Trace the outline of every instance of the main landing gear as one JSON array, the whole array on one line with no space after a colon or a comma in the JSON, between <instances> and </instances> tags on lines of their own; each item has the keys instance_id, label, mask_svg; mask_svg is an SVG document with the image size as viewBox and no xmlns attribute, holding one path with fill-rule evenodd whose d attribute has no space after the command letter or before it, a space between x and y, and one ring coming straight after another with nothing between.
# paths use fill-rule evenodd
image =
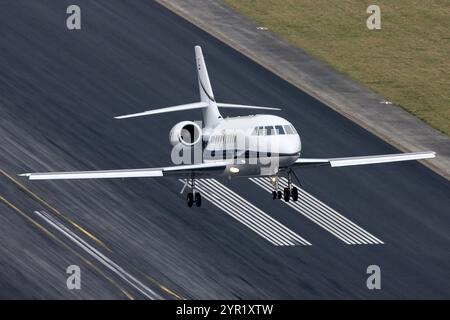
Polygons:
<instances>
[{"instance_id":1,"label":"main landing gear","mask_svg":"<svg viewBox=\"0 0 450 320\"><path fill-rule=\"evenodd\" d=\"M193 191L195 192L189 192L187 195L187 203L188 207L192 207L194 203L195 203L197 207L199 207L201 206L202 198L200 192L196 191L198 192Z\"/></svg>"},{"instance_id":2,"label":"main landing gear","mask_svg":"<svg viewBox=\"0 0 450 320\"><path fill-rule=\"evenodd\" d=\"M186 183L182 190L182 194L187 185L190 183L190 184L192 191L187 193L187 203L188 207L192 207L195 202L196 207L200 207L202 202L202 198L200 192L195 190L195 179L193 175L191 175L191 177L186 180Z\"/></svg>"},{"instance_id":3,"label":"main landing gear","mask_svg":"<svg viewBox=\"0 0 450 320\"><path fill-rule=\"evenodd\" d=\"M279 199L283 198L286 202L289 202L292 197L293 202L298 201L298 196L299 196L297 187L291 187L292 185L292 175L293 173L295 177L295 173L291 170L289 170L288 173L288 186L283 189L283 193L281 190L278 190L278 176L276 176L272 177L272 182L275 188L275 189L272 193L272 198L275 199Z\"/></svg>"}]
</instances>

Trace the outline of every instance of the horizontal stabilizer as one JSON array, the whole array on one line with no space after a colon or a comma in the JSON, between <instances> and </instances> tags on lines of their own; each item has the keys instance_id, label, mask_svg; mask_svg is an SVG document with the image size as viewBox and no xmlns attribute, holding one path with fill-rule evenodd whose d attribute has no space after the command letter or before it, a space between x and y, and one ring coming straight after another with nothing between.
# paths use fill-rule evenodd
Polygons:
<instances>
[{"instance_id":1,"label":"horizontal stabilizer","mask_svg":"<svg viewBox=\"0 0 450 320\"><path fill-rule=\"evenodd\" d=\"M121 119L137 117L150 115L164 113L180 111L186 110L199 109L208 107L208 103L204 102L195 102L197 103L193 103L187 104L174 106L163 108L151 110L146 111L138 113L130 114L119 116L113 117L116 119Z\"/></svg>"},{"instance_id":2,"label":"horizontal stabilizer","mask_svg":"<svg viewBox=\"0 0 450 320\"><path fill-rule=\"evenodd\" d=\"M277 111L281 110L280 108L272 107L265 107L246 105L233 104L223 103L217 103L218 108L219 107L230 108L234 108L251 109L270 110L277 110Z\"/></svg>"},{"instance_id":3,"label":"horizontal stabilizer","mask_svg":"<svg viewBox=\"0 0 450 320\"><path fill-rule=\"evenodd\" d=\"M207 102L197 102L193 103L162 108L150 110L138 113L124 115L113 117L116 119L123 119L151 115L165 113L180 111L196 109L201 109L209 107ZM230 108L255 109L266 110L281 110L280 108L268 107L253 106L249 105L243 105L223 103L217 103L217 107Z\"/></svg>"}]
</instances>

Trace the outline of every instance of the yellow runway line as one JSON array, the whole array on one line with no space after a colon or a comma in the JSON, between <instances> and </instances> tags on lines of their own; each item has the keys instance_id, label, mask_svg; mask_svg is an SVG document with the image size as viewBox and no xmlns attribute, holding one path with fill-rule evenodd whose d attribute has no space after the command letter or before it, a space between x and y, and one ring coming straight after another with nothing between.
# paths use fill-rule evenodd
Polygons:
<instances>
[{"instance_id":1,"label":"yellow runway line","mask_svg":"<svg viewBox=\"0 0 450 320\"><path fill-rule=\"evenodd\" d=\"M135 299L124 289L91 262L81 255L74 250L58 238L52 233L39 223L29 216L16 206L2 196L0 196L0 201L2 202L11 208L17 213L28 220L30 222L37 227L47 235L79 258L94 269L106 279L114 286L120 290L130 301Z\"/></svg>"},{"instance_id":2,"label":"yellow runway line","mask_svg":"<svg viewBox=\"0 0 450 320\"><path fill-rule=\"evenodd\" d=\"M164 291L169 294L173 296L179 300L187 300L185 299L170 289L164 286L151 277L145 274L141 271L139 271L142 275L146 277L149 281L156 285Z\"/></svg>"},{"instance_id":3,"label":"yellow runway line","mask_svg":"<svg viewBox=\"0 0 450 320\"><path fill-rule=\"evenodd\" d=\"M0 169L0 172L11 181L29 194L39 202L51 210L70 223L76 228L90 238L99 244L110 252L112 252L112 250L108 247L100 240L91 233L86 230L76 223L63 214L58 210L48 203L43 199L36 194L11 176L7 174L4 170Z\"/></svg>"}]
</instances>

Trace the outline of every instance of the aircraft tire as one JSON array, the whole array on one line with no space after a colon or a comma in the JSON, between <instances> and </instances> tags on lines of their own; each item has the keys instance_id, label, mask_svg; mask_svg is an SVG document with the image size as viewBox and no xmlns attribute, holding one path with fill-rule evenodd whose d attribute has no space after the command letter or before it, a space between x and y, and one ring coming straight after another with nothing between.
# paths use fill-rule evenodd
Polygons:
<instances>
[{"instance_id":1,"label":"aircraft tire","mask_svg":"<svg viewBox=\"0 0 450 320\"><path fill-rule=\"evenodd\" d=\"M200 193L198 192L196 192L195 195L195 203L197 207L200 207L202 202L202 198Z\"/></svg>"},{"instance_id":2,"label":"aircraft tire","mask_svg":"<svg viewBox=\"0 0 450 320\"><path fill-rule=\"evenodd\" d=\"M284 188L284 200L287 202L289 202L290 196L290 189L288 188Z\"/></svg>"},{"instance_id":3,"label":"aircraft tire","mask_svg":"<svg viewBox=\"0 0 450 320\"><path fill-rule=\"evenodd\" d=\"M292 193L292 199L294 202L298 200L298 189L297 187L293 187L292 190L291 195Z\"/></svg>"},{"instance_id":4,"label":"aircraft tire","mask_svg":"<svg viewBox=\"0 0 450 320\"><path fill-rule=\"evenodd\" d=\"M191 192L187 194L187 203L188 207L192 207L193 205L193 195Z\"/></svg>"}]
</instances>

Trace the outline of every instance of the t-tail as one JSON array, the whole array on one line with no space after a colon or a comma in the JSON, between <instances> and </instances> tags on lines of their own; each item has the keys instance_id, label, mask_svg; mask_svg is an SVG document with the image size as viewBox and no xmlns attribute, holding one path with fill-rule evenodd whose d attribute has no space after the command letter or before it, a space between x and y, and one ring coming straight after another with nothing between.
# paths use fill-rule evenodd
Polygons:
<instances>
[{"instance_id":1,"label":"t-tail","mask_svg":"<svg viewBox=\"0 0 450 320\"><path fill-rule=\"evenodd\" d=\"M207 70L203 55L202 50L200 46L195 46L195 53L199 88L200 96L200 100L208 104L208 106L202 110L204 126L208 128L215 127L222 118L217 106L212 89Z\"/></svg>"},{"instance_id":2,"label":"t-tail","mask_svg":"<svg viewBox=\"0 0 450 320\"><path fill-rule=\"evenodd\" d=\"M117 119L121 119L144 116L177 111L197 109L202 109L203 121L204 128L214 128L219 122L223 120L218 108L240 108L251 109L274 110L281 110L280 108L264 107L223 103L216 102L212 89L207 70L201 47L199 46L195 46L195 54L200 96L200 101L192 103L145 111L143 112L124 115L115 117Z\"/></svg>"}]
</instances>

